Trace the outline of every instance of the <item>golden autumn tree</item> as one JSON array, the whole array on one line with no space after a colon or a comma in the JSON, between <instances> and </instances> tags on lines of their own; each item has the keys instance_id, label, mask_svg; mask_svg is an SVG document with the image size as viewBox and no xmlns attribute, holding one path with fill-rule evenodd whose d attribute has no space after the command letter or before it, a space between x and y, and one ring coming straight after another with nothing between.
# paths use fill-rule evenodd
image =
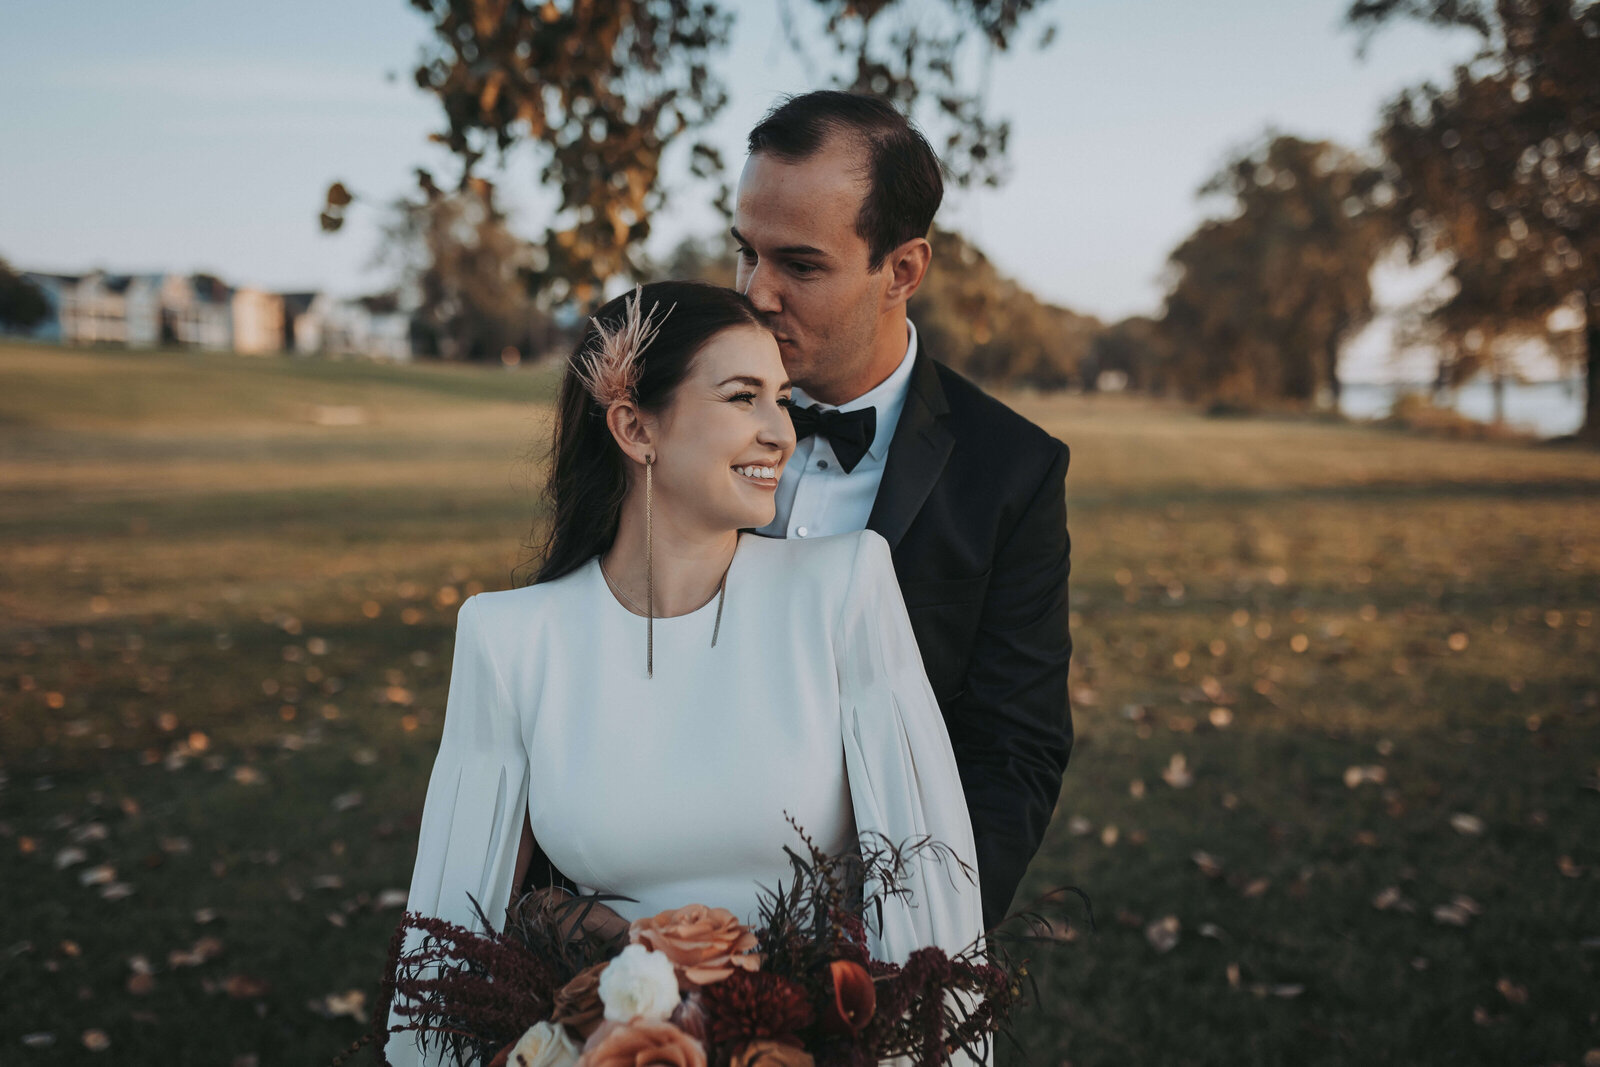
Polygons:
<instances>
[{"instance_id":1,"label":"golden autumn tree","mask_svg":"<svg viewBox=\"0 0 1600 1067\"><path fill-rule=\"evenodd\" d=\"M714 64L728 44L735 8L709 0L409 0L431 25L430 41L415 72L416 84L440 103L445 127L433 136L461 163L460 186L484 178L481 164L501 162L516 149L531 148L539 161L539 185L558 201L533 249L526 280L543 297L584 306L599 300L608 279L648 274L643 249L655 215L669 203L662 165L670 150L684 150L690 176L708 181L708 197L726 209L727 188L718 181L724 162L701 135L727 102ZM980 94L965 86L963 51L1003 51L1011 45L1024 20L1043 0L812 0L806 5L823 25L819 42L833 51L822 77L829 85L876 93L919 115L944 148L945 161L957 183L997 183L1002 177L1008 126L986 115ZM324 230L339 230L354 197L342 183L331 186L321 219ZM778 3L795 49L810 47L794 29L797 0L770 0Z\"/></svg>"}]
</instances>

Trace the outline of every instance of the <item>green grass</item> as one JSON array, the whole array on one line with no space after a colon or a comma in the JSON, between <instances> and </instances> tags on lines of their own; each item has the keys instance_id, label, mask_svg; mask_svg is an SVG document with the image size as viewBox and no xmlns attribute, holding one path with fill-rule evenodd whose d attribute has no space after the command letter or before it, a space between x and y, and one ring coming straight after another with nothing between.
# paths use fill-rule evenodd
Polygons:
<instances>
[{"instance_id":1,"label":"green grass","mask_svg":"<svg viewBox=\"0 0 1600 1067\"><path fill-rule=\"evenodd\" d=\"M1023 896L1072 883L1093 898L1098 931L1077 911L1032 963L1043 996L1018 1033L1034 1064L1579 1064L1600 1042L1600 780L1600 455L1580 450L1434 440L1321 421L1213 420L1146 401L1018 396L1010 400L1070 444L1076 746L1055 822ZM362 1029L308 1003L373 986L398 909L378 906L383 891L407 884L421 798L443 711L455 605L476 588L505 588L538 512L535 494L554 378L550 372L0 347L0 901L0 1063L84 1063L83 1032L103 1029L118 1063L325 1064ZM110 901L80 876L103 865L132 895ZM1145 928L1173 915L1177 945L1159 953ZM1460 894L1474 902L1463 927L1433 917ZM327 407L361 408L359 425L319 425ZM194 966L172 957L206 936L217 952ZM1194 778L1180 788L1162 778L1177 754ZM1382 782L1344 783L1349 767L1381 768ZM1457 813L1481 819L1481 834L1453 828ZM21 1045L34 1032L55 1036L48 1049Z\"/></svg>"}]
</instances>

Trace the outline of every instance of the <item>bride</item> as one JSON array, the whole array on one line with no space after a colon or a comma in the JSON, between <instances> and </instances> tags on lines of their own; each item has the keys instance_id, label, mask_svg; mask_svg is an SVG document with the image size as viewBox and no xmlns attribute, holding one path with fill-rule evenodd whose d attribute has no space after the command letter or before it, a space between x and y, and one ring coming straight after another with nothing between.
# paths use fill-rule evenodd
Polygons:
<instances>
[{"instance_id":1,"label":"bride","mask_svg":"<svg viewBox=\"0 0 1600 1067\"><path fill-rule=\"evenodd\" d=\"M869 531L803 541L773 540L745 532L771 522L778 476L795 447L787 382L776 341L745 296L713 285L669 282L647 285L600 308L570 360L560 394L550 486L552 524L542 567L529 587L474 596L460 608L445 724L426 796L408 910L474 926L471 896L498 925L538 852L581 890L629 897L612 905L623 921L694 903L726 908L747 924L757 918L758 889L791 880L784 846L801 847L788 816L829 853L854 847L859 833L876 832L896 844L925 835L949 847L970 870L929 858L913 863L909 897L886 899L872 954L899 963L920 946L962 950L983 932L973 838L953 752L904 608L885 540ZM386 1053L395 1064L423 1063L411 1032L392 1035Z\"/></svg>"}]
</instances>

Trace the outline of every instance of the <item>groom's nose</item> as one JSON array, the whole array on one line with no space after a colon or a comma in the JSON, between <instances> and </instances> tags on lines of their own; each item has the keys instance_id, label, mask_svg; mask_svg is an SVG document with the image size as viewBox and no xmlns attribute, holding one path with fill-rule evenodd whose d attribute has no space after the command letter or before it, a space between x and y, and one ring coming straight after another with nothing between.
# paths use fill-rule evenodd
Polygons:
<instances>
[{"instance_id":1,"label":"groom's nose","mask_svg":"<svg viewBox=\"0 0 1600 1067\"><path fill-rule=\"evenodd\" d=\"M757 262L746 279L744 292L758 310L769 315L781 311L782 307L774 277L775 272L764 264Z\"/></svg>"}]
</instances>

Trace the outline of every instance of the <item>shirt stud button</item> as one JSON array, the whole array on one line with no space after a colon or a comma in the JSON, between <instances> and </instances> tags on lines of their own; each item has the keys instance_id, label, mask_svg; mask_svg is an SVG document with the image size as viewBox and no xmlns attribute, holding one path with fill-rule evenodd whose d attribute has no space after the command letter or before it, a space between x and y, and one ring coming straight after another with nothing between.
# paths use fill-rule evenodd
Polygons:
<instances>
[{"instance_id":1,"label":"shirt stud button","mask_svg":"<svg viewBox=\"0 0 1600 1067\"><path fill-rule=\"evenodd\" d=\"M827 460L823 459L818 461L817 465L817 469L822 470L828 470L829 464Z\"/></svg>"},{"instance_id":2,"label":"shirt stud button","mask_svg":"<svg viewBox=\"0 0 1600 1067\"><path fill-rule=\"evenodd\" d=\"M808 529L803 526L796 528L796 535L802 538L806 537L808 533Z\"/></svg>"}]
</instances>

